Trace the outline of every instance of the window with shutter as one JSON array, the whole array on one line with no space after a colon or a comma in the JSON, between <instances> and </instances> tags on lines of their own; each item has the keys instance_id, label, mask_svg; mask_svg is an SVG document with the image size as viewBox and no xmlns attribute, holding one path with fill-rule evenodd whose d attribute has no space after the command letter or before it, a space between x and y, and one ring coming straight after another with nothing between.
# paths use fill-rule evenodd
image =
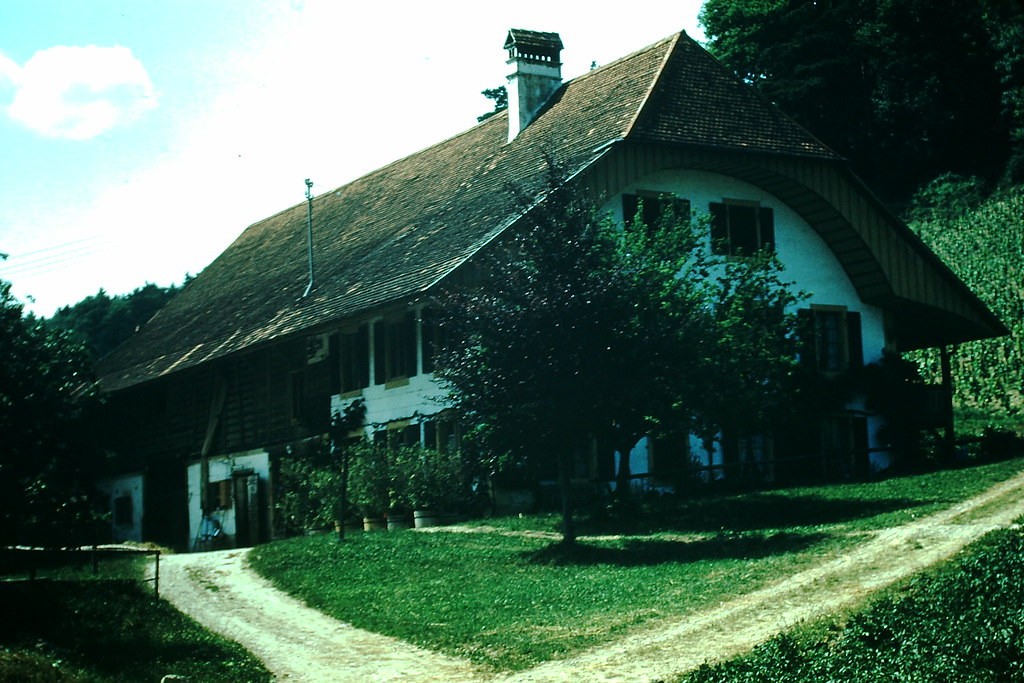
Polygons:
<instances>
[{"instance_id":1,"label":"window with shutter","mask_svg":"<svg viewBox=\"0 0 1024 683\"><path fill-rule=\"evenodd\" d=\"M397 318L377 321L374 326L374 380L377 385L416 375L417 356L416 319L414 314L410 311Z\"/></svg>"},{"instance_id":2,"label":"window with shutter","mask_svg":"<svg viewBox=\"0 0 1024 683\"><path fill-rule=\"evenodd\" d=\"M803 362L811 364L821 372L827 374L835 374L863 365L861 313L849 310L842 306L816 306L799 311L801 333L805 338L801 355Z\"/></svg>"},{"instance_id":3,"label":"window with shutter","mask_svg":"<svg viewBox=\"0 0 1024 683\"><path fill-rule=\"evenodd\" d=\"M710 203L712 249L714 253L729 256L750 256L762 250L774 250L775 236L773 210L769 207L763 207L754 202L739 200L725 200L721 202Z\"/></svg>"},{"instance_id":4,"label":"window with shutter","mask_svg":"<svg viewBox=\"0 0 1024 683\"><path fill-rule=\"evenodd\" d=\"M639 217L646 226L654 226L670 215L680 223L688 223L691 216L690 201L667 193L661 193L649 191L639 191L635 193L626 194L622 195L624 223L631 225Z\"/></svg>"}]
</instances>

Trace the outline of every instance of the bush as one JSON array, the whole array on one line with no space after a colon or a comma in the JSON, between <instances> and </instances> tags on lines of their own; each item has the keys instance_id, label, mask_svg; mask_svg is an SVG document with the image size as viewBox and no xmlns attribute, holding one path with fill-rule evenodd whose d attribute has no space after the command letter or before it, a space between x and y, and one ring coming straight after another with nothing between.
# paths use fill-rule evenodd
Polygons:
<instances>
[{"instance_id":1,"label":"bush","mask_svg":"<svg viewBox=\"0 0 1024 683\"><path fill-rule=\"evenodd\" d=\"M776 638L743 657L714 666L705 666L682 679L688 683L708 683L720 681L874 681L891 680L985 682L1024 680L1024 561L1024 531L1018 528L993 532L975 544L942 571L916 579L904 591L881 600L824 635L784 635Z\"/></svg>"},{"instance_id":2,"label":"bush","mask_svg":"<svg viewBox=\"0 0 1024 683\"><path fill-rule=\"evenodd\" d=\"M341 489L341 468L339 459L330 452L330 447L321 443L298 449L289 455L281 457L277 475L278 489L275 506L287 532L291 534L300 533L308 529L328 529L338 517L338 507Z\"/></svg>"}]
</instances>

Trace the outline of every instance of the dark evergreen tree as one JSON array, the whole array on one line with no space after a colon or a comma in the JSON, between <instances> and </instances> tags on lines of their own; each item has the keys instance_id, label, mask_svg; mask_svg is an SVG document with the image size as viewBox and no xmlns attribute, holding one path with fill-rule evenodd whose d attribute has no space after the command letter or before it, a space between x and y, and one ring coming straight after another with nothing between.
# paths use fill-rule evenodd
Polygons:
<instances>
[{"instance_id":1,"label":"dark evergreen tree","mask_svg":"<svg viewBox=\"0 0 1024 683\"><path fill-rule=\"evenodd\" d=\"M998 179L1010 157L1014 129L1020 131L1021 117L1019 103L1022 79L1018 62L1022 44L1021 16L1014 4L997 0L963 3L950 0L856 0L809 2L802 0L708 0L700 13L712 53L825 142L849 158L873 188L887 198L903 203L918 185L944 172Z\"/></svg>"},{"instance_id":2,"label":"dark evergreen tree","mask_svg":"<svg viewBox=\"0 0 1024 683\"><path fill-rule=\"evenodd\" d=\"M52 329L69 332L75 338L83 343L94 360L100 359L129 337L159 311L181 288L174 285L163 287L148 283L128 294L111 296L101 288L95 295L89 296L75 304L58 309L45 323ZM186 276L186 285L191 278Z\"/></svg>"}]
</instances>

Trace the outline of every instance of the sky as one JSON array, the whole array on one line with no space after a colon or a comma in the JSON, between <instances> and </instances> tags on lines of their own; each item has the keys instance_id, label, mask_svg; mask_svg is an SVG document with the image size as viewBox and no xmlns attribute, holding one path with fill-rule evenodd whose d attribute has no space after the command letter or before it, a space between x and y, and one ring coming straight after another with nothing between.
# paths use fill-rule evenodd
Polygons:
<instances>
[{"instance_id":1,"label":"sky","mask_svg":"<svg viewBox=\"0 0 1024 683\"><path fill-rule=\"evenodd\" d=\"M509 4L460 1L343 2L339 0L0 0L0 255L0 279L11 282L13 294L37 315L47 316L102 289L111 294L127 293L149 282L165 286L199 272L252 223L305 200L305 178L313 180L312 194L327 192L377 168L465 130L493 106L480 92L503 84L508 70L502 45L509 27L559 32L564 45L562 75L566 81L681 30L700 41L704 38L697 21L701 0L635 0L610 12L595 2L524 0Z\"/></svg>"}]
</instances>

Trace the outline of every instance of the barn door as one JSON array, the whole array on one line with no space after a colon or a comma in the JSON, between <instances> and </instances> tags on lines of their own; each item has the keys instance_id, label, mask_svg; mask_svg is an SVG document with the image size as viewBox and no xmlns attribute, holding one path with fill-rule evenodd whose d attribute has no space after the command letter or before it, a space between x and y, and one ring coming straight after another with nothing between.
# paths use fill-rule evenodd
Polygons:
<instances>
[{"instance_id":1,"label":"barn door","mask_svg":"<svg viewBox=\"0 0 1024 683\"><path fill-rule=\"evenodd\" d=\"M253 546L261 540L261 527L260 482L259 475L250 471L240 471L233 474L233 495L235 504L236 546Z\"/></svg>"}]
</instances>

